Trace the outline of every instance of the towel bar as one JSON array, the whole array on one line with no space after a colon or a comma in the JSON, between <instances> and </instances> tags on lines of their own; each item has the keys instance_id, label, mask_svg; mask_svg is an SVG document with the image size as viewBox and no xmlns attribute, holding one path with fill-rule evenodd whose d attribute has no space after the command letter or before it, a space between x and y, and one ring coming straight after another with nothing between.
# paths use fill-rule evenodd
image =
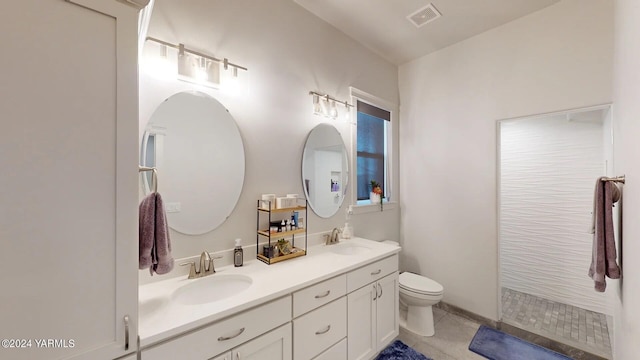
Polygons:
<instances>
[{"instance_id":1,"label":"towel bar","mask_svg":"<svg viewBox=\"0 0 640 360\"><path fill-rule=\"evenodd\" d=\"M610 178L602 178L601 181L608 181L619 182L624 184L625 182L625 175L621 175L623 176L618 176Z\"/></svg>"}]
</instances>

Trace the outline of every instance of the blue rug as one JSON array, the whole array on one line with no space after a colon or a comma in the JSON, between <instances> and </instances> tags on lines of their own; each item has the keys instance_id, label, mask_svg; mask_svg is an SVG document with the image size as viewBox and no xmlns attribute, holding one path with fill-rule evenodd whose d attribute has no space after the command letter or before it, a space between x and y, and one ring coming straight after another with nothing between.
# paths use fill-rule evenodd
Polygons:
<instances>
[{"instance_id":1,"label":"blue rug","mask_svg":"<svg viewBox=\"0 0 640 360\"><path fill-rule=\"evenodd\" d=\"M481 325L471 342L469 346L470 350L491 360L572 360L571 358L548 349L525 341L489 327Z\"/></svg>"},{"instance_id":2,"label":"blue rug","mask_svg":"<svg viewBox=\"0 0 640 360\"><path fill-rule=\"evenodd\" d=\"M433 360L428 358L422 354L416 351L399 340L395 340L377 356L375 360Z\"/></svg>"}]
</instances>

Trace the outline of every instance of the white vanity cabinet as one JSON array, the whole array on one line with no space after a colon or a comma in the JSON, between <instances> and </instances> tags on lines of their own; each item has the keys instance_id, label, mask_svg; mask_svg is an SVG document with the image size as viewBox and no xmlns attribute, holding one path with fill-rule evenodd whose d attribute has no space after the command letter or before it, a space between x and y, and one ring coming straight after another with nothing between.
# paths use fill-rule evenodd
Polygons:
<instances>
[{"instance_id":1,"label":"white vanity cabinet","mask_svg":"<svg viewBox=\"0 0 640 360\"><path fill-rule=\"evenodd\" d=\"M349 285L360 286L365 279L373 280L347 295L348 316L347 320L348 328L348 360L370 359L399 334L399 288L397 266L397 254L389 258L384 259L354 271L348 274Z\"/></svg>"},{"instance_id":2,"label":"white vanity cabinet","mask_svg":"<svg viewBox=\"0 0 640 360\"><path fill-rule=\"evenodd\" d=\"M259 262L253 271L259 271L262 279L254 284L254 294L243 293L256 305L251 308L212 320L210 324L196 328L185 328L180 335L169 337L156 337L151 343L148 337L142 341L141 360L244 360L248 359L265 360L335 360L370 359L398 335L399 298L398 287L398 257L396 248L367 242L362 244L372 248L370 257L334 258L321 253L314 260L313 255L277 266L269 266L266 270ZM273 287L272 279L279 279L287 275L291 284L280 288L277 293L279 298L265 303L261 301ZM307 258L321 271L309 277ZM174 313L186 314L183 307L173 309ZM234 271L249 271L252 267L248 266ZM242 299L243 294L239 294L237 299Z\"/></svg>"},{"instance_id":3,"label":"white vanity cabinet","mask_svg":"<svg viewBox=\"0 0 640 360\"><path fill-rule=\"evenodd\" d=\"M214 323L199 330L194 331L141 351L141 360L204 360L213 358L240 345L258 337L279 326L290 322L291 296L286 296ZM261 343L255 343L252 348L250 344L245 352L239 349L239 353L254 353L256 348L261 348ZM290 334L288 339L282 339L281 344L288 344L290 354L291 345ZM235 355L233 360L239 360Z\"/></svg>"},{"instance_id":4,"label":"white vanity cabinet","mask_svg":"<svg viewBox=\"0 0 640 360\"><path fill-rule=\"evenodd\" d=\"M1 107L3 128L0 134L0 187L3 191L0 230L3 246L0 256L0 281L5 290L0 295L0 339L55 339L59 346L22 349L1 349L0 358L17 360L60 359L116 359L136 351L138 292L138 221L138 76L137 72L138 8L121 0L3 0L0 15L0 40L3 50L3 70Z\"/></svg>"},{"instance_id":5,"label":"white vanity cabinet","mask_svg":"<svg viewBox=\"0 0 640 360\"><path fill-rule=\"evenodd\" d=\"M279 328L250 341L232 350L211 359L212 360L292 360L291 344L292 340L291 324L287 323Z\"/></svg>"}]
</instances>

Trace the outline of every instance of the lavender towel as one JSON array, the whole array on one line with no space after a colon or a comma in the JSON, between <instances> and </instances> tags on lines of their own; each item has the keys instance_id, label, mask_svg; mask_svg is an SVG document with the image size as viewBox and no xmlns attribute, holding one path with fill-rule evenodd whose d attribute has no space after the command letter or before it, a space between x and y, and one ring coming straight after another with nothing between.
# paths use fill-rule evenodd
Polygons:
<instances>
[{"instance_id":1,"label":"lavender towel","mask_svg":"<svg viewBox=\"0 0 640 360\"><path fill-rule=\"evenodd\" d=\"M139 206L139 269L143 269L150 268L152 264L152 257L151 255L155 241L155 218L156 198L155 193L151 193L143 199Z\"/></svg>"},{"instance_id":2,"label":"lavender towel","mask_svg":"<svg viewBox=\"0 0 640 360\"><path fill-rule=\"evenodd\" d=\"M162 198L159 194L154 192L145 197L139 207L139 269L150 268L150 273L165 274L173 270L174 260L171 254L171 246L167 221Z\"/></svg>"},{"instance_id":3,"label":"lavender towel","mask_svg":"<svg viewBox=\"0 0 640 360\"><path fill-rule=\"evenodd\" d=\"M610 181L602 181L600 177L596 183L594 197L594 228L592 261L589 269L588 274L595 282L595 290L598 292L604 292L606 288L605 275L612 279L616 279L620 278L620 269L617 264L616 247L613 223L612 209L614 202L614 192L617 192L619 197L619 190L616 184Z\"/></svg>"}]
</instances>

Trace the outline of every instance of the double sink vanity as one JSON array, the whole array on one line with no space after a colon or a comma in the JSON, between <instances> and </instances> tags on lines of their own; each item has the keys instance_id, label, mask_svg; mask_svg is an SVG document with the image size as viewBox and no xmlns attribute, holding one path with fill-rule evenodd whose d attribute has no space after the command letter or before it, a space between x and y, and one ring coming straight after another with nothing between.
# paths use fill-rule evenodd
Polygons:
<instances>
[{"instance_id":1,"label":"double sink vanity","mask_svg":"<svg viewBox=\"0 0 640 360\"><path fill-rule=\"evenodd\" d=\"M307 256L269 266L257 260L248 261L241 267L226 266L219 268L215 274L197 279L174 278L141 286L139 292L139 331L141 355L142 360L183 359L243 360L247 359L348 360L372 358L398 335L398 253L400 248L384 243L354 237L334 245L317 245L309 247Z\"/></svg>"},{"instance_id":2,"label":"double sink vanity","mask_svg":"<svg viewBox=\"0 0 640 360\"><path fill-rule=\"evenodd\" d=\"M305 246L307 255L269 265L257 260L248 261L241 267L216 267L215 273L207 253L203 254L198 274L193 264L189 275L139 286L139 359L148 360L244 360L248 359L271 360L350 360L371 359L399 334L398 246L359 238L355 238L335 244ZM233 118L222 104L203 92L183 92L171 96L158 106L146 127L141 146L141 167L163 174L160 182L149 173L142 174L142 186L146 194L157 190L165 198L168 225L182 235L203 235L215 229L230 216L238 201L244 181L245 158L242 136ZM309 133L302 156L302 185L309 207L321 218L330 218L336 214L345 200L349 176L347 151L341 134L331 124L319 124ZM200 159L203 154L222 153L215 149L225 149L223 158L208 157L193 168L184 159ZM262 228L258 228L256 246L260 246ZM211 192L193 192L194 188Z\"/></svg>"}]
</instances>

